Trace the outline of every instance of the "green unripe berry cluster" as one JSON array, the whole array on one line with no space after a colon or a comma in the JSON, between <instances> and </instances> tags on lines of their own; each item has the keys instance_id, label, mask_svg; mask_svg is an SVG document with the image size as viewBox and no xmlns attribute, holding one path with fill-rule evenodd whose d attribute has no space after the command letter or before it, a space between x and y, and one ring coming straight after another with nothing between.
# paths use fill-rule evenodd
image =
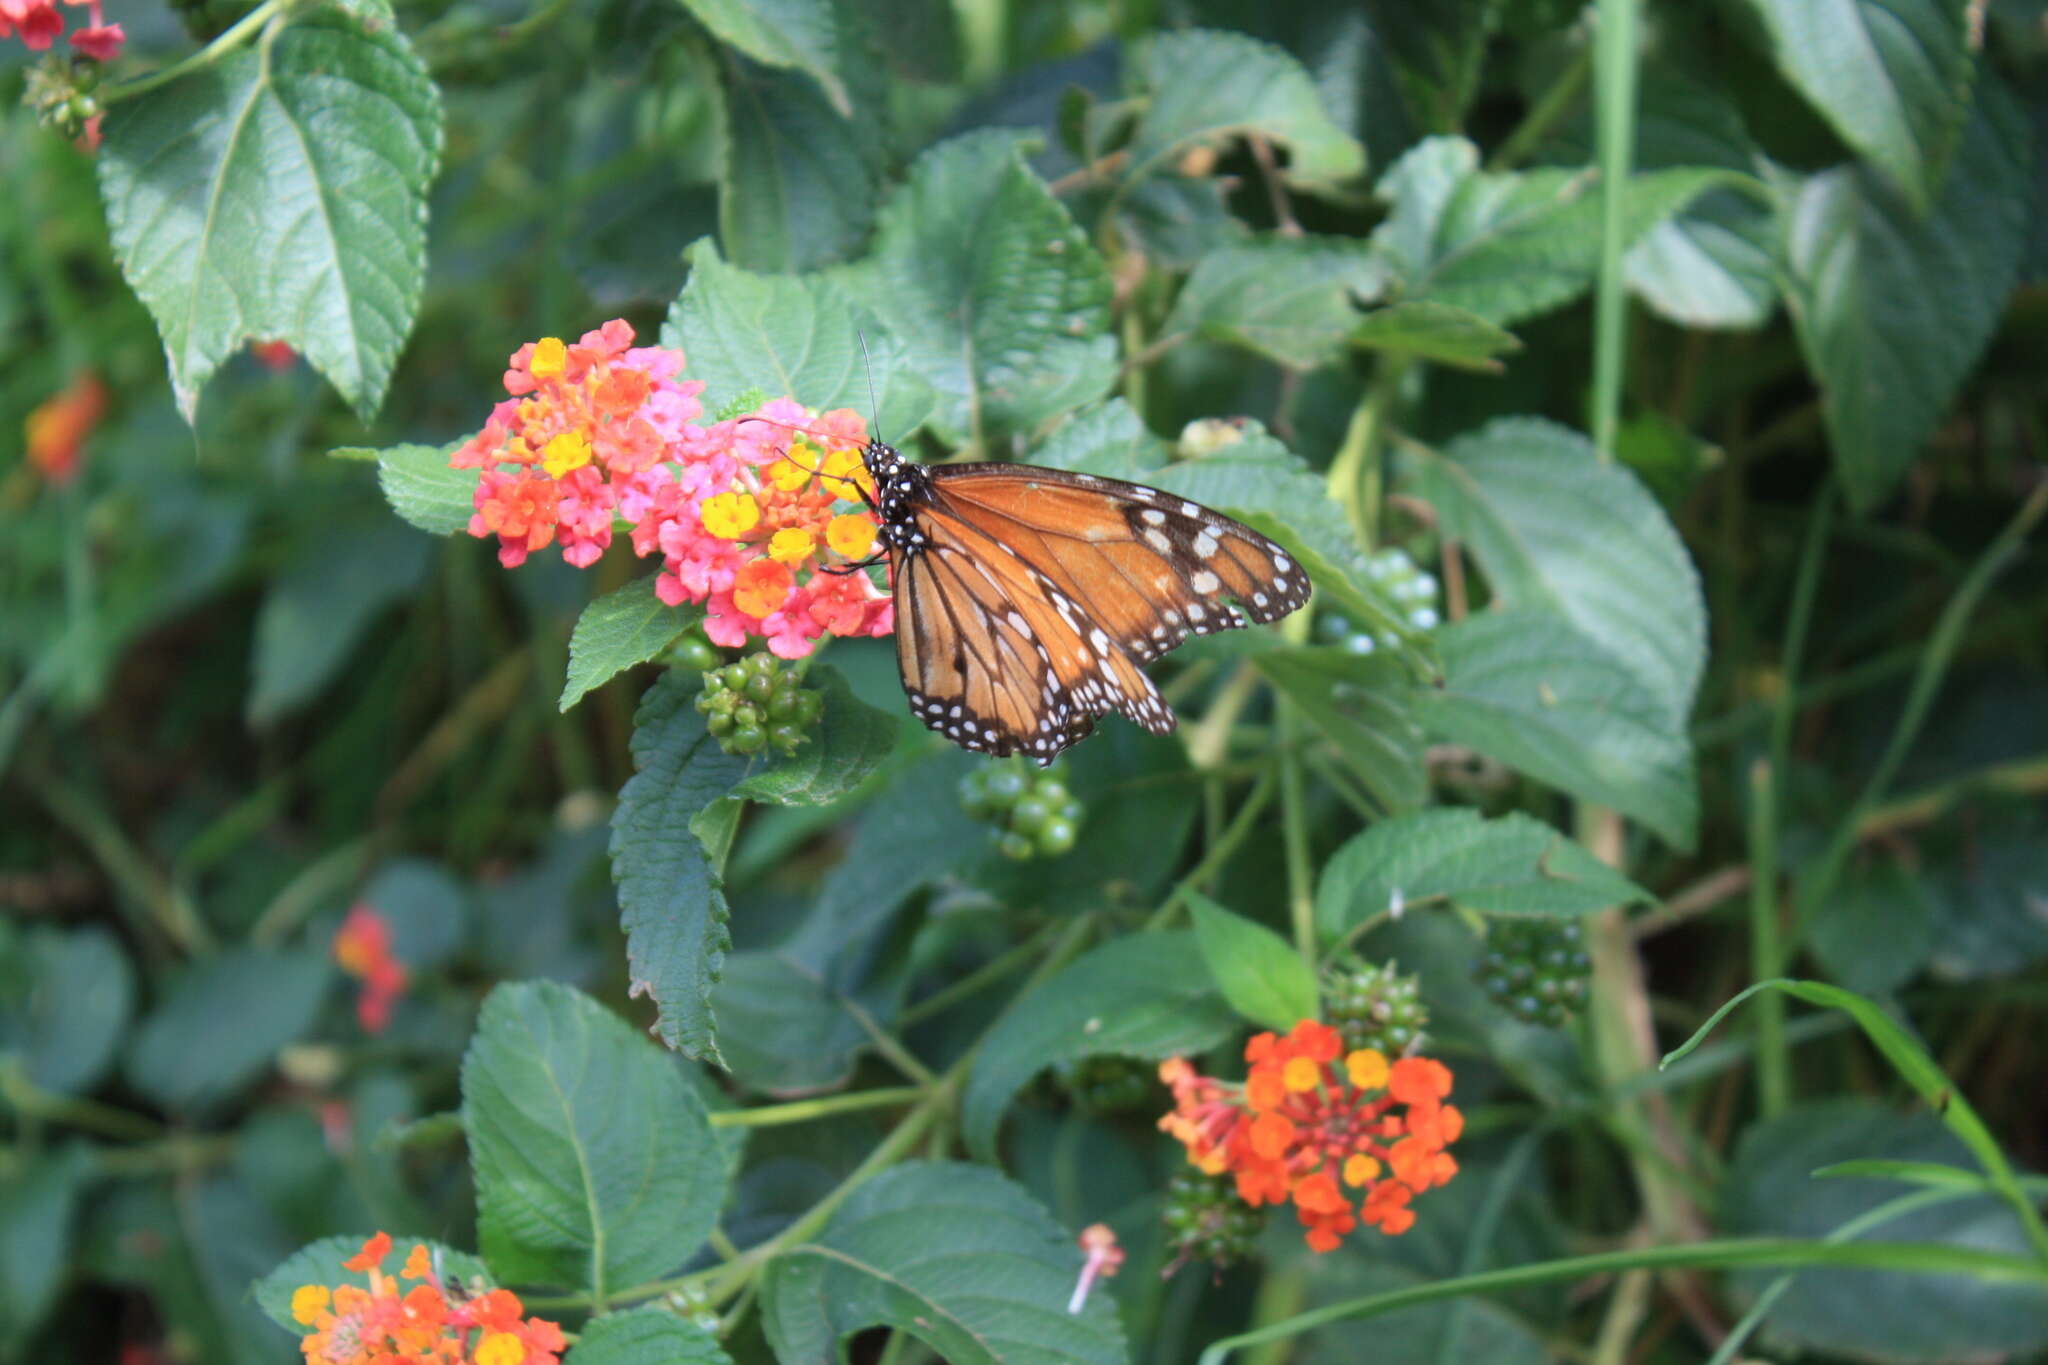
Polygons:
<instances>
[{"instance_id":1,"label":"green unripe berry cluster","mask_svg":"<svg viewBox=\"0 0 2048 1365\"><path fill-rule=\"evenodd\" d=\"M1325 1016L1342 1037L1347 1050L1372 1048L1392 1058L1402 1056L1419 1043L1429 1016L1421 1000L1419 976L1401 974L1392 962L1334 974L1324 980Z\"/></svg>"},{"instance_id":2,"label":"green unripe berry cluster","mask_svg":"<svg viewBox=\"0 0 2048 1365\"><path fill-rule=\"evenodd\" d=\"M667 650L667 659L671 664L701 672L709 672L720 667L723 659L722 653L701 635L690 633L679 637Z\"/></svg>"},{"instance_id":3,"label":"green unripe berry cluster","mask_svg":"<svg viewBox=\"0 0 2048 1365\"><path fill-rule=\"evenodd\" d=\"M1439 584L1435 576L1422 570L1405 551L1389 546L1365 560L1367 574L1393 602L1411 627L1417 630L1432 630L1440 623ZM1320 643L1340 645L1355 654L1370 654L1393 643L1334 611L1319 612L1314 633Z\"/></svg>"},{"instance_id":4,"label":"green unripe berry cluster","mask_svg":"<svg viewBox=\"0 0 2048 1365\"><path fill-rule=\"evenodd\" d=\"M1052 1069L1055 1080L1079 1109L1089 1113L1102 1114L1125 1112L1144 1106L1154 1098L1157 1082L1157 1068L1137 1058L1113 1054L1102 1054L1056 1064Z\"/></svg>"},{"instance_id":5,"label":"green unripe berry cluster","mask_svg":"<svg viewBox=\"0 0 2048 1365\"><path fill-rule=\"evenodd\" d=\"M706 717L706 728L727 753L752 756L770 747L787 756L794 753L816 725L822 713L823 695L803 688L797 672L786 668L773 655L761 652L703 674L704 686L694 705Z\"/></svg>"},{"instance_id":6,"label":"green unripe berry cluster","mask_svg":"<svg viewBox=\"0 0 2048 1365\"><path fill-rule=\"evenodd\" d=\"M1169 1180L1162 1217L1174 1268L1191 1261L1208 1261L1219 1268L1250 1256L1265 1220L1264 1210L1252 1208L1239 1199L1230 1176L1208 1176L1192 1166L1181 1166Z\"/></svg>"},{"instance_id":7,"label":"green unripe berry cluster","mask_svg":"<svg viewBox=\"0 0 2048 1365\"><path fill-rule=\"evenodd\" d=\"M1585 1004L1592 964L1584 946L1583 931L1577 921L1531 918L1494 920L1488 926L1486 949L1477 973L1480 983L1494 1003L1525 1023L1560 1027Z\"/></svg>"},{"instance_id":8,"label":"green unripe berry cluster","mask_svg":"<svg viewBox=\"0 0 2048 1365\"><path fill-rule=\"evenodd\" d=\"M1004 856L1021 861L1037 856L1056 857L1073 849L1085 806L1071 794L1057 768L1031 773L1013 764L994 764L971 771L961 781L959 791L961 806L970 816L993 826L998 849Z\"/></svg>"}]
</instances>

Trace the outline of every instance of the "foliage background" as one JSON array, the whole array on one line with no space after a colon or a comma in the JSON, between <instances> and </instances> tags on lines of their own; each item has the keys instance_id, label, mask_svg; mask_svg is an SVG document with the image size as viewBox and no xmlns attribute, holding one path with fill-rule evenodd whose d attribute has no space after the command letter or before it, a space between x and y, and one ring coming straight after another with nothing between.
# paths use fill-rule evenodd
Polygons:
<instances>
[{"instance_id":1,"label":"foliage background","mask_svg":"<svg viewBox=\"0 0 2048 1365\"><path fill-rule=\"evenodd\" d=\"M1016 1227L1006 1270L974 1261L965 1220L919 1226L1021 1315L1065 1301L1082 1224L1115 1224L1133 1259L1071 1343L1024 1331L1045 1358L1183 1360L1232 1333L1272 1326L1274 1359L1704 1360L1726 1350L1888 1362L2029 1357L2048 1345L2036 1200L2041 1163L2048 744L2041 480L2048 14L2037 0L1664 3L1462 0L1448 5L727 0L262 8L135 6L96 159L12 105L0 130L1 792L0 1356L238 1361L292 1358L250 1284L320 1239L388 1227L468 1249L574 1325L592 1301L653 1284L725 1313L732 1358L824 1359L835 1335L908 1318L861 1282L827 1281L837 1319L803 1317L827 1244L907 1257L878 1227L942 1189ZM587 604L640 572L620 553L583 576L545 556L512 575L460 535L467 490L432 478L439 446L476 428L514 345L620 316L679 338L720 401L790 371L805 402L865 404L852 327L875 339L884 429L935 459L963 449L1133 473L1211 448L1158 477L1316 552L1322 610L1379 632L1370 658L1296 636L1192 644L1157 670L1184 711L1186 746L1111 724L1070 760L1088 815L1075 853L1017 866L992 857L952 794L971 761L905 724L886 644L835 645L839 729L740 801L683 703L692 675L651 666L669 631L573 637ZM1312 1259L1277 1219L1252 1266L1159 1281L1158 1200L1176 1158L1149 1118L1092 1114L1036 1073L1046 1061L1100 1049L1153 1055L1226 1043L1251 996L1172 926L1212 901L1316 953L1340 937L1416 971L1471 1120L1458 1181L1422 1201L1415 1232ZM610 1249L551 1246L530 1225L561 1192L502 1163L535 1094L563 1075L587 1082L552 1137L609 1171L658 1153L661 1199L596 1213ZM1472 986L1479 931L1505 913L1586 916L1595 1002L1568 1030L1519 1025ZM388 1033L365 1035L327 946L354 901L388 914L412 981ZM47 483L16 455L26 414L90 367L112 393L75 482ZM1365 554L1397 545L1444 579L1444 628L1402 631ZM734 951L707 995L702 960L624 942L636 924L708 926L727 898ZM243 106L319 134L209 166L208 119ZM644 1316L577 1346L587 1365L717 1347ZM154 209L218 173L233 213L216 239L176 240ZM1747 984L1789 974L1831 985L1759 996L1682 1063L1652 1067ZM289 190L345 186L352 213L306 258ZM724 1072L654 1050L631 979L654 976L663 1035L703 1055L715 1016ZM912 1156L996 1162L970 1172L910 1163L821 1206L842 1181ZM1619 870L1558 888L1564 834ZM243 348L275 337L314 362L273 373ZM1463 845L1427 804L1486 814L1476 848ZM1813 1178L1843 1160L1940 1163L1990 1180L1898 1166ZM4 42L0 94L26 85L26 54ZM1533 865L1506 816L1544 822ZM1439 901L1379 924L1389 892ZM1742 1269L1832 1257L1873 1269ZM181 79L118 91L200 51Z\"/></svg>"}]
</instances>

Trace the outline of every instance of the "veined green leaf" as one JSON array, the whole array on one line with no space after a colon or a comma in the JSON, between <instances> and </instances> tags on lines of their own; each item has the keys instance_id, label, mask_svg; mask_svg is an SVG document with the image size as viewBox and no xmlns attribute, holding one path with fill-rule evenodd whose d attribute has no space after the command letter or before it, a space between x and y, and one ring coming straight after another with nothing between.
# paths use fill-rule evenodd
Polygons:
<instances>
[{"instance_id":1,"label":"veined green leaf","mask_svg":"<svg viewBox=\"0 0 2048 1365\"><path fill-rule=\"evenodd\" d=\"M1437 899L1484 914L1560 917L1583 915L1602 908L1650 900L1650 895L1559 831L1519 811L1490 820L1469 807L1423 811L1374 824L1339 848L1322 870L1316 893L1317 922L1325 936L1339 939L1360 923L1389 909L1396 894L1407 904Z\"/></svg>"},{"instance_id":2,"label":"veined green leaf","mask_svg":"<svg viewBox=\"0 0 2048 1365\"><path fill-rule=\"evenodd\" d=\"M1510 332L1465 309L1429 300L1407 300L1372 310L1357 318L1346 339L1352 344L1470 370L1495 373L1502 368L1496 356L1520 349L1521 344Z\"/></svg>"},{"instance_id":3,"label":"veined green leaf","mask_svg":"<svg viewBox=\"0 0 2048 1365\"><path fill-rule=\"evenodd\" d=\"M665 1043L697 1059L720 1062L709 999L730 941L722 880L694 827L700 812L725 797L746 770L745 760L722 752L694 708L692 681L670 671L649 688L636 714L632 745L637 774L623 786L613 817L610 850L634 994L651 994L659 1012L655 1032Z\"/></svg>"},{"instance_id":4,"label":"veined green leaf","mask_svg":"<svg viewBox=\"0 0 2048 1365\"><path fill-rule=\"evenodd\" d=\"M724 1351L717 1336L700 1325L664 1308L641 1308L592 1318L580 1331L571 1358L575 1365L731 1365L731 1357Z\"/></svg>"},{"instance_id":5,"label":"veined green leaf","mask_svg":"<svg viewBox=\"0 0 2048 1365\"><path fill-rule=\"evenodd\" d=\"M1213 251L1203 258L1183 286L1161 331L1161 339L1190 334L1242 347L1291 369L1309 371L1334 359L1359 323L1359 304L1377 299L1388 273L1384 262L1356 240L1273 237Z\"/></svg>"},{"instance_id":6,"label":"veined green leaf","mask_svg":"<svg viewBox=\"0 0 2048 1365\"><path fill-rule=\"evenodd\" d=\"M448 464L455 445L438 447L404 443L375 453L379 485L387 501L401 518L420 530L439 537L465 531L475 510L475 494L480 482L479 469L455 469Z\"/></svg>"},{"instance_id":7,"label":"veined green leaf","mask_svg":"<svg viewBox=\"0 0 2048 1365\"><path fill-rule=\"evenodd\" d=\"M939 396L933 425L950 440L986 440L1026 429L1105 394L1116 376L1115 341L1108 333L1110 286L1106 265L1065 209L1023 161L1029 136L1002 129L985 129L951 139L923 153L881 211L872 258L833 274L876 314L887 318L908 349L904 363L924 376Z\"/></svg>"},{"instance_id":8,"label":"veined green leaf","mask_svg":"<svg viewBox=\"0 0 2048 1365\"><path fill-rule=\"evenodd\" d=\"M1092 950L1016 1003L977 1052L962 1102L962 1131L970 1152L993 1161L999 1125L1008 1102L1035 1073L1049 1065L1108 1053L1154 1060L1203 1051L1229 1037L1239 1025L1210 976L1192 933L1127 934Z\"/></svg>"},{"instance_id":9,"label":"veined green leaf","mask_svg":"<svg viewBox=\"0 0 2048 1365\"><path fill-rule=\"evenodd\" d=\"M1277 932L1231 912L1197 892L1189 891L1185 897L1191 910L1197 940L1210 975L1227 1002L1244 1018L1270 1029L1285 1032L1303 1018L1315 1018L1319 1012L1315 971Z\"/></svg>"},{"instance_id":10,"label":"veined green leaf","mask_svg":"<svg viewBox=\"0 0 2048 1365\"><path fill-rule=\"evenodd\" d=\"M842 46L838 20L830 0L680 0L684 7L715 36L762 64L802 71L816 81L841 117L851 117L853 110L839 67Z\"/></svg>"},{"instance_id":11,"label":"veined green leaf","mask_svg":"<svg viewBox=\"0 0 2048 1365\"><path fill-rule=\"evenodd\" d=\"M701 617L701 607L668 607L655 593L656 574L648 574L588 604L579 615L569 643L569 661L558 709L566 711L588 692L626 669L655 658L684 630Z\"/></svg>"},{"instance_id":12,"label":"veined green leaf","mask_svg":"<svg viewBox=\"0 0 2048 1365\"><path fill-rule=\"evenodd\" d=\"M337 10L311 12L259 48L243 49L112 109L98 168L115 252L127 277L159 325L180 410L192 421L201 387L223 361L250 340L284 339L328 377L364 419L376 411L418 306L425 269L426 192L441 151L441 112L437 90L417 54L394 25L366 25Z\"/></svg>"},{"instance_id":13,"label":"veined green leaf","mask_svg":"<svg viewBox=\"0 0 2048 1365\"><path fill-rule=\"evenodd\" d=\"M721 83L725 106L725 138L719 188L719 235L737 265L767 271L807 270L846 259L857 251L870 228L884 169L884 153L877 111L836 108L807 75L770 68L736 55L722 64Z\"/></svg>"},{"instance_id":14,"label":"veined green leaf","mask_svg":"<svg viewBox=\"0 0 2048 1365\"><path fill-rule=\"evenodd\" d=\"M1031 463L1141 482L1169 461L1167 444L1151 432L1121 396L1114 396L1100 405L1067 418L1031 455Z\"/></svg>"},{"instance_id":15,"label":"veined green leaf","mask_svg":"<svg viewBox=\"0 0 2048 1365\"><path fill-rule=\"evenodd\" d=\"M1441 690L1419 689L1416 700L1426 730L1439 740L1466 745L1579 798L1612 806L1682 849L1692 846L1698 820L1698 796L1690 743L1683 725L1674 725L1663 702L1596 641L1579 633L1569 620L1544 611L1494 611L1453 623L1437 632L1447 680Z\"/></svg>"},{"instance_id":16,"label":"veined green leaf","mask_svg":"<svg viewBox=\"0 0 2048 1365\"><path fill-rule=\"evenodd\" d=\"M25 990L0 995L0 1055L13 1056L30 1082L49 1093L78 1094L90 1091L111 1064L134 1007L134 971L118 940L103 927L89 926L66 931L53 926L0 924L0 980L25 984Z\"/></svg>"},{"instance_id":17,"label":"veined green leaf","mask_svg":"<svg viewBox=\"0 0 2048 1365\"><path fill-rule=\"evenodd\" d=\"M823 695L823 710L817 726L796 753L744 778L734 789L734 796L781 805L819 805L848 794L875 771L894 749L903 726L903 715L885 713L857 699L836 669L821 665L808 674L805 682Z\"/></svg>"},{"instance_id":18,"label":"veined green leaf","mask_svg":"<svg viewBox=\"0 0 2048 1365\"><path fill-rule=\"evenodd\" d=\"M768 1263L762 1285L762 1313L769 1341L782 1361L839 1359L840 1342L866 1326L889 1325L919 1340L952 1365L1123 1365L1127 1352L1111 1294L1094 1293L1078 1314L1065 1311L1083 1260L1073 1238L1022 1190L987 1167L946 1162L914 1162L895 1167L861 1186L840 1207L817 1241L791 1249Z\"/></svg>"},{"instance_id":19,"label":"veined green leaf","mask_svg":"<svg viewBox=\"0 0 2048 1365\"><path fill-rule=\"evenodd\" d=\"M1386 652L1362 657L1339 647L1296 647L1262 653L1253 660L1259 669L1336 748L1339 755L1372 795L1391 811L1420 807L1428 795L1423 763L1423 738L1414 705L1411 673Z\"/></svg>"},{"instance_id":20,"label":"veined green leaf","mask_svg":"<svg viewBox=\"0 0 2048 1365\"><path fill-rule=\"evenodd\" d=\"M706 383L703 399L707 412L714 412L749 389L792 398L821 412L848 406L874 422L873 434L895 443L905 439L930 416L935 398L909 357L906 345L875 317L822 277L755 274L721 260L713 243L703 240L690 247L691 277L671 307L662 331L662 344L686 350L689 377Z\"/></svg>"},{"instance_id":21,"label":"veined green leaf","mask_svg":"<svg viewBox=\"0 0 2048 1365\"><path fill-rule=\"evenodd\" d=\"M1303 185L1327 185L1360 174L1365 168L1363 147L1331 122L1306 71L1284 50L1236 33L1208 30L1161 33L1137 49L1130 82L1149 97L1130 147L1127 182L1136 182L1162 169L1187 149L1256 134L1289 150L1288 179Z\"/></svg>"},{"instance_id":22,"label":"veined green leaf","mask_svg":"<svg viewBox=\"0 0 2048 1365\"><path fill-rule=\"evenodd\" d=\"M707 1237L724 1197L725 1157L712 1133L704 1107L672 1060L621 1020L575 990L549 981L500 985L487 997L462 1067L463 1117L476 1184L480 1246L491 1267L509 1281L586 1289L597 1295L647 1281L685 1261Z\"/></svg>"}]
</instances>

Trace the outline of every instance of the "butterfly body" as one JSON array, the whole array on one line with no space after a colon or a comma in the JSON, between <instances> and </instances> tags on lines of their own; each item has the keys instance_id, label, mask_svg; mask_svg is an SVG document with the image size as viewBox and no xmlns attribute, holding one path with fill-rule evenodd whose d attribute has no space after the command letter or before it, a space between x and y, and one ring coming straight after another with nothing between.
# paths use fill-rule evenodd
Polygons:
<instances>
[{"instance_id":1,"label":"butterfly body","mask_svg":"<svg viewBox=\"0 0 2048 1365\"><path fill-rule=\"evenodd\" d=\"M1275 620L1307 602L1310 580L1282 548L1240 523L1167 491L1090 474L1003 462L923 467L879 440L863 451L895 593L899 666L911 710L924 724L969 749L996 755L1027 754L1044 764L1091 731L1096 718L1114 709L1155 734L1171 731L1176 719L1141 667L1191 636Z\"/></svg>"}]
</instances>

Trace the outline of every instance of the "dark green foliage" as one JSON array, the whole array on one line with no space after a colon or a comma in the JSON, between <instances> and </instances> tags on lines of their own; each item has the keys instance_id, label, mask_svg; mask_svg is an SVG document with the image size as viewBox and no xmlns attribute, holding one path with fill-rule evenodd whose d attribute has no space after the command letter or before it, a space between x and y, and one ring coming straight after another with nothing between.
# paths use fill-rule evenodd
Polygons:
<instances>
[{"instance_id":1,"label":"dark green foliage","mask_svg":"<svg viewBox=\"0 0 2048 1365\"><path fill-rule=\"evenodd\" d=\"M1190 1166L1181 1166L1168 1179L1161 1218L1170 1255L1168 1269L1170 1273L1191 1262L1198 1264L1192 1273L1202 1273L1201 1263L1207 1262L1212 1273L1251 1256L1267 1215L1244 1204L1237 1196L1228 1177L1209 1176Z\"/></svg>"},{"instance_id":2,"label":"dark green foliage","mask_svg":"<svg viewBox=\"0 0 2048 1365\"><path fill-rule=\"evenodd\" d=\"M973 768L960 782L960 805L968 815L989 825L998 851L1005 857L1020 862L1036 856L1055 857L1071 851L1077 841L1087 807L1070 793L1063 771L1056 765L1039 771L1019 763L997 762Z\"/></svg>"},{"instance_id":3,"label":"dark green foliage","mask_svg":"<svg viewBox=\"0 0 2048 1365\"><path fill-rule=\"evenodd\" d=\"M1325 1020L1338 1029L1348 1049L1373 1048L1395 1058L1423 1045L1429 1015L1421 996L1422 984L1419 975L1401 973L1395 963L1387 962L1327 974L1323 987Z\"/></svg>"},{"instance_id":4,"label":"dark green foliage","mask_svg":"<svg viewBox=\"0 0 2048 1365\"><path fill-rule=\"evenodd\" d=\"M1524 1023L1563 1026L1584 1007L1591 976L1591 961L1586 951L1584 933L1577 921L1500 920L1489 923L1477 977L1493 1003Z\"/></svg>"},{"instance_id":5,"label":"dark green foliage","mask_svg":"<svg viewBox=\"0 0 2048 1365\"><path fill-rule=\"evenodd\" d=\"M771 653L759 652L726 667L704 671L702 688L693 705L705 718L706 729L728 754L754 756L771 747L785 757L793 755L823 714L824 704L821 694L804 688L799 673L782 665Z\"/></svg>"}]
</instances>

